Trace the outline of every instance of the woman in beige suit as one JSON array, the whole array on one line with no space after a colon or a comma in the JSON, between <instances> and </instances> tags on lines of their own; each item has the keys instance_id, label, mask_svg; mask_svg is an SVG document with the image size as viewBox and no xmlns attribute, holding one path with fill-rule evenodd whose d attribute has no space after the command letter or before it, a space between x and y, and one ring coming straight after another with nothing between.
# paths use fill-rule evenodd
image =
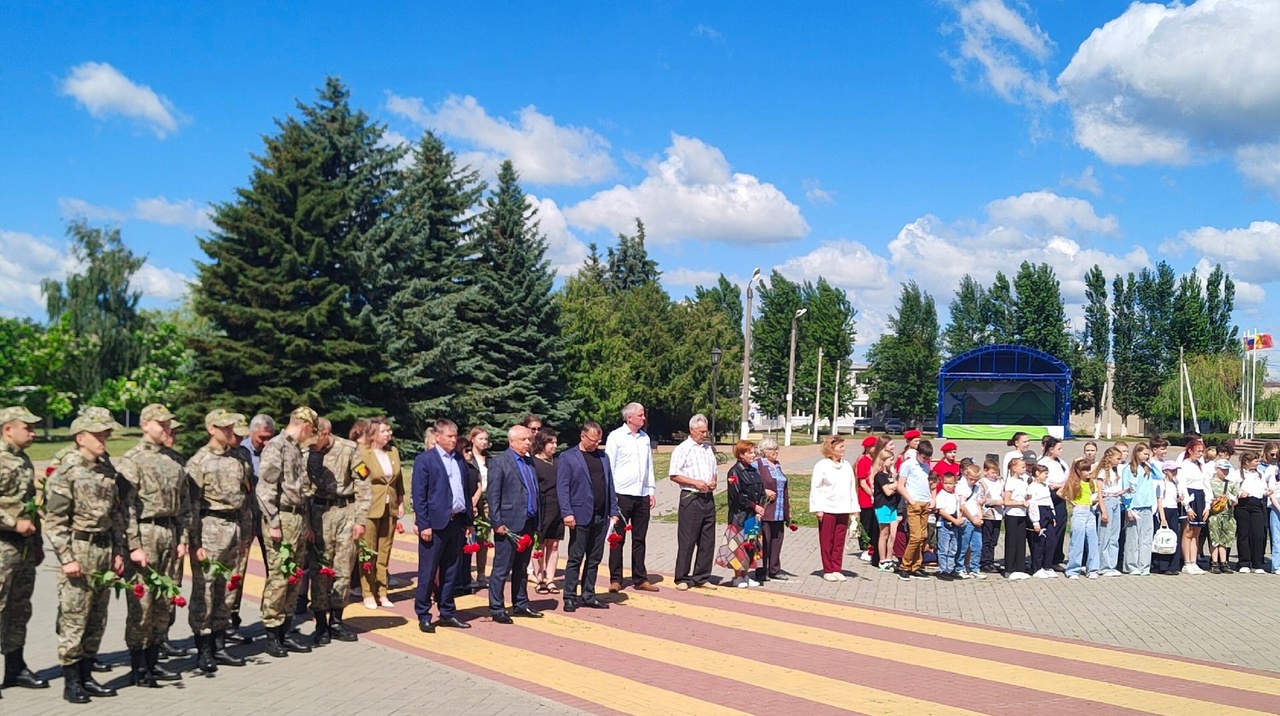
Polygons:
<instances>
[{"instance_id":1,"label":"woman in beige suit","mask_svg":"<svg viewBox=\"0 0 1280 716\"><path fill-rule=\"evenodd\" d=\"M370 471L372 499L364 539L367 546L377 555L374 570L362 572L363 602L367 609L394 606L387 596L388 582L388 567L398 519L404 515L404 488L399 454L395 447L387 447L393 434L387 419L380 417L370 420L367 445L361 447L361 458Z\"/></svg>"}]
</instances>

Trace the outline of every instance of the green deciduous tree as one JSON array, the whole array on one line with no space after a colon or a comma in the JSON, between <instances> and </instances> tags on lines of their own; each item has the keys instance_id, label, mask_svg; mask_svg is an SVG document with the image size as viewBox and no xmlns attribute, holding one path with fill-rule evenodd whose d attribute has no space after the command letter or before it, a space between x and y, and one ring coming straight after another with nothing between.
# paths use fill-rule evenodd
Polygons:
<instances>
[{"instance_id":1,"label":"green deciduous tree","mask_svg":"<svg viewBox=\"0 0 1280 716\"><path fill-rule=\"evenodd\" d=\"M695 300L700 303L708 302L723 313L726 317L730 326L736 327L736 333L738 344L744 340L743 332L744 326L743 319L744 305L741 287L727 279L724 275L720 273L716 285L705 288L701 286L695 287Z\"/></svg>"},{"instance_id":2,"label":"green deciduous tree","mask_svg":"<svg viewBox=\"0 0 1280 716\"><path fill-rule=\"evenodd\" d=\"M1016 315L1018 308L1011 284L1003 272L997 272L991 287L987 292L984 310L988 327L988 337L990 342L996 344L1008 344L1017 342L1017 319Z\"/></svg>"},{"instance_id":3,"label":"green deciduous tree","mask_svg":"<svg viewBox=\"0 0 1280 716\"><path fill-rule=\"evenodd\" d=\"M1220 265L1215 265L1206 280L1205 293L1210 335L1209 345L1212 353L1229 353L1237 355L1241 352L1241 346L1238 328L1232 323L1232 314L1234 307L1235 285L1230 276L1225 273Z\"/></svg>"},{"instance_id":4,"label":"green deciduous tree","mask_svg":"<svg viewBox=\"0 0 1280 716\"><path fill-rule=\"evenodd\" d=\"M896 314L889 318L889 330L874 343L868 352L869 369L863 374L871 387L871 400L913 421L937 416L937 378L941 364L940 335L934 300L913 281L903 285Z\"/></svg>"},{"instance_id":5,"label":"green deciduous tree","mask_svg":"<svg viewBox=\"0 0 1280 716\"><path fill-rule=\"evenodd\" d=\"M763 283L758 287L759 316L753 319L752 334L752 358L751 373L753 398L766 415L783 415L785 411L790 354L790 337L795 313L804 307L803 286L789 280L774 269L767 283ZM797 321L797 384L802 383L801 368L807 357L807 347L802 341L810 317L806 315ZM805 401L793 400L797 412L804 412ZM816 345L810 362L816 371Z\"/></svg>"},{"instance_id":6,"label":"green deciduous tree","mask_svg":"<svg viewBox=\"0 0 1280 716\"><path fill-rule=\"evenodd\" d=\"M1014 318L1015 342L1021 345L1043 351L1070 364L1074 351L1073 343L1068 332L1064 306L1059 282L1052 267L1046 263L1034 264L1023 261L1013 283L1016 294L1017 306Z\"/></svg>"},{"instance_id":7,"label":"green deciduous tree","mask_svg":"<svg viewBox=\"0 0 1280 716\"><path fill-rule=\"evenodd\" d=\"M1073 408L1080 410L1092 408L1096 416L1101 414L1103 407L1102 401L1111 353L1111 340L1112 328L1105 276L1099 266L1095 265L1085 275L1085 294L1086 302L1084 310L1085 326L1081 342L1083 353L1079 371L1073 378L1077 391L1073 401Z\"/></svg>"},{"instance_id":8,"label":"green deciduous tree","mask_svg":"<svg viewBox=\"0 0 1280 716\"><path fill-rule=\"evenodd\" d=\"M943 334L943 343L949 355L954 356L977 347L991 343L991 326L989 322L992 312L987 304L990 300L984 287L971 276L966 274L963 278L949 307L950 320Z\"/></svg>"}]
</instances>

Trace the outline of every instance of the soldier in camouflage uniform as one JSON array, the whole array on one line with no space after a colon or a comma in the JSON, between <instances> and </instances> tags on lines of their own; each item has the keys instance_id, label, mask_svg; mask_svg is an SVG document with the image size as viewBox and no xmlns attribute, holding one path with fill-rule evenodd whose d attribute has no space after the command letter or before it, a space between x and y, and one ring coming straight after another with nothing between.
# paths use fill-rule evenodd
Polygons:
<instances>
[{"instance_id":1,"label":"soldier in camouflage uniform","mask_svg":"<svg viewBox=\"0 0 1280 716\"><path fill-rule=\"evenodd\" d=\"M274 420L269 415L259 414L235 427L236 436L242 440L236 450L237 455L250 464L252 473L251 485L255 493L258 477L258 468L261 452L275 433L276 427ZM265 544L261 530L262 520L256 497L248 499L248 508L241 526L241 538L240 561L236 569L237 574L247 574L251 545L256 538L260 548L260 553L265 563L266 557ZM235 591L231 613L231 623L224 638L227 643L248 644L253 638L240 632L240 609L244 585L242 580ZM261 450L256 447L260 442Z\"/></svg>"},{"instance_id":2,"label":"soldier in camouflage uniform","mask_svg":"<svg viewBox=\"0 0 1280 716\"><path fill-rule=\"evenodd\" d=\"M34 511L36 492L34 466L24 451L34 442L35 434L31 428L41 420L22 407L11 407L0 410L0 649L5 661L2 687L48 688L48 682L37 677L27 668L24 658L27 627L32 611L31 601L37 567L44 557L38 514Z\"/></svg>"},{"instance_id":3,"label":"soldier in camouflage uniform","mask_svg":"<svg viewBox=\"0 0 1280 716\"><path fill-rule=\"evenodd\" d=\"M315 645L328 644L331 638L349 642L357 639L355 634L346 629L342 621L343 610L348 600L348 593L356 555L355 543L362 537L371 499L369 471L360 458L357 443L333 435L330 420L319 418L319 434L308 455L308 470L314 489L311 505L311 524L315 549L320 558L312 560L310 566L311 603L317 625L312 639Z\"/></svg>"},{"instance_id":4,"label":"soldier in camouflage uniform","mask_svg":"<svg viewBox=\"0 0 1280 716\"><path fill-rule=\"evenodd\" d=\"M117 470L131 486L125 504L127 512L126 531L130 559L139 578L149 569L171 579L180 580L178 564L186 557L191 517L188 480L180 457L165 444L170 441L174 417L165 406L154 404L145 407L139 417L143 435L139 443L115 461ZM157 681L178 680L181 675L159 666L159 648L167 633L173 604L170 598L148 589L141 598L129 597L125 637L131 660L131 682L137 686L159 687Z\"/></svg>"},{"instance_id":5,"label":"soldier in camouflage uniform","mask_svg":"<svg viewBox=\"0 0 1280 716\"><path fill-rule=\"evenodd\" d=\"M267 636L266 652L273 657L285 657L291 652L307 653L312 649L289 635L294 607L299 589L300 575L283 573L284 554L282 547L288 545L300 570L304 570L308 554L307 541L310 530L308 496L311 489L302 448L313 442L318 416L310 407L299 407L292 412L288 426L265 446L260 461L260 472L256 495L262 516L262 530L266 538L266 578L261 605L264 628Z\"/></svg>"},{"instance_id":6,"label":"soldier in camouflage uniform","mask_svg":"<svg viewBox=\"0 0 1280 716\"><path fill-rule=\"evenodd\" d=\"M240 438L236 433L238 426L245 423L244 416L217 408L206 416L205 424L211 439L187 463L193 513L189 543L195 555L195 564L205 560L231 567L238 583L244 576L239 569L242 545L247 548L248 543L241 531L251 493L252 466L238 451ZM193 585L188 617L198 648L197 667L206 674L216 671L218 665L243 666L246 661L225 651L225 632L230 624L231 609L236 597L234 585L228 590L228 575L207 574L193 564Z\"/></svg>"},{"instance_id":7,"label":"soldier in camouflage uniform","mask_svg":"<svg viewBox=\"0 0 1280 716\"><path fill-rule=\"evenodd\" d=\"M73 703L87 703L90 696L115 696L117 691L98 684L92 677L91 664L98 651L105 627L111 590L108 586L94 586L92 575L123 571L125 544L125 509L122 496L129 488L107 457L106 444L112 431L122 428L105 408L90 407L72 422L71 432L79 450L64 457L60 466L47 482L45 502L46 530L61 567L58 583L59 612L57 621L58 655L65 681L64 698Z\"/></svg>"}]
</instances>

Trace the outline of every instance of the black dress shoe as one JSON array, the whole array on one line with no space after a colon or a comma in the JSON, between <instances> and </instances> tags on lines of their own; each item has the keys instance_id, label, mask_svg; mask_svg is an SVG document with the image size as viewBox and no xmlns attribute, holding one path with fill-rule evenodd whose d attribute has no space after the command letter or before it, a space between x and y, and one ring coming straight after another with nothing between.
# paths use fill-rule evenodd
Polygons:
<instances>
[{"instance_id":1,"label":"black dress shoe","mask_svg":"<svg viewBox=\"0 0 1280 716\"><path fill-rule=\"evenodd\" d=\"M563 603L562 611L566 613L571 613L576 611L578 607L577 603L575 601L567 600Z\"/></svg>"},{"instance_id":2,"label":"black dress shoe","mask_svg":"<svg viewBox=\"0 0 1280 716\"><path fill-rule=\"evenodd\" d=\"M542 618L543 614L540 612L527 607L521 607L513 610L512 616L531 618Z\"/></svg>"},{"instance_id":3,"label":"black dress shoe","mask_svg":"<svg viewBox=\"0 0 1280 716\"><path fill-rule=\"evenodd\" d=\"M190 655L190 650L178 646L169 640L166 639L159 643L159 653L162 658L178 658Z\"/></svg>"},{"instance_id":4,"label":"black dress shoe","mask_svg":"<svg viewBox=\"0 0 1280 716\"><path fill-rule=\"evenodd\" d=\"M461 629L467 629L472 628L470 624L461 621L455 617L440 618L436 623L436 626L438 626Z\"/></svg>"},{"instance_id":5,"label":"black dress shoe","mask_svg":"<svg viewBox=\"0 0 1280 716\"><path fill-rule=\"evenodd\" d=\"M504 624L513 624L513 621L511 617L507 612L503 611L492 615L492 619L495 623Z\"/></svg>"},{"instance_id":6,"label":"black dress shoe","mask_svg":"<svg viewBox=\"0 0 1280 716\"><path fill-rule=\"evenodd\" d=\"M775 574L768 576L768 579L778 581L788 581L789 577L784 573L780 572Z\"/></svg>"},{"instance_id":7,"label":"black dress shoe","mask_svg":"<svg viewBox=\"0 0 1280 716\"><path fill-rule=\"evenodd\" d=\"M112 666L95 658L91 663L90 668L91 672L96 673L108 673L112 671Z\"/></svg>"},{"instance_id":8,"label":"black dress shoe","mask_svg":"<svg viewBox=\"0 0 1280 716\"><path fill-rule=\"evenodd\" d=\"M598 600L598 599L593 598L588 600L584 600L581 604L582 607L594 609L608 609L609 605Z\"/></svg>"},{"instance_id":9,"label":"black dress shoe","mask_svg":"<svg viewBox=\"0 0 1280 716\"><path fill-rule=\"evenodd\" d=\"M419 621L419 630L424 633L434 633L436 629L434 625L427 621Z\"/></svg>"}]
</instances>

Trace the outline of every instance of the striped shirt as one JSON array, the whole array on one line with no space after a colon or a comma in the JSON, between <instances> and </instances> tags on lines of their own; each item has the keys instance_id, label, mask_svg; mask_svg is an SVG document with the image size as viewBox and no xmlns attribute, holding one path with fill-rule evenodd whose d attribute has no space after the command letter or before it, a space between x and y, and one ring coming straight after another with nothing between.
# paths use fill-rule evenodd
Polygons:
<instances>
[{"instance_id":1,"label":"striped shirt","mask_svg":"<svg viewBox=\"0 0 1280 716\"><path fill-rule=\"evenodd\" d=\"M711 483L715 481L717 474L717 465L714 452L710 445L696 443L692 438L687 438L672 453L669 469L669 476L678 476L707 483ZM682 487L683 491L697 492L693 487Z\"/></svg>"}]
</instances>

